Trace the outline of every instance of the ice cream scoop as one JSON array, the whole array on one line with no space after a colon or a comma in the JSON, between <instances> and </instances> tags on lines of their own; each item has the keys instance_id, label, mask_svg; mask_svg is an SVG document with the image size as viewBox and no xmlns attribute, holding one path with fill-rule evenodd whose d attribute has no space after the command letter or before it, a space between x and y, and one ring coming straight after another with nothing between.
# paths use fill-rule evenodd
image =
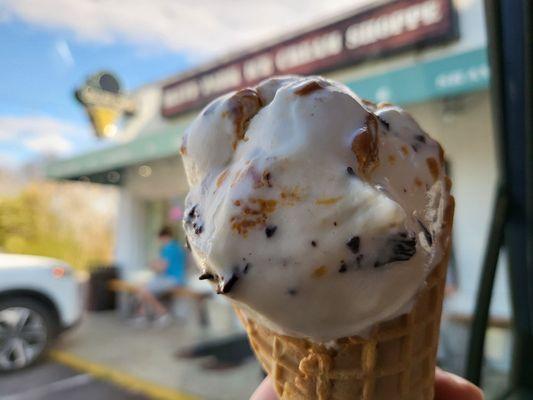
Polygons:
<instances>
[{"instance_id":1,"label":"ice cream scoop","mask_svg":"<svg viewBox=\"0 0 533 400\"><path fill-rule=\"evenodd\" d=\"M409 114L397 107L363 101L343 85L323 78L289 76L269 79L256 86L222 96L206 106L186 131L181 150L190 190L187 196L184 225L191 250L201 271L200 279L209 280L219 294L227 296L247 315L275 332L322 342L353 335L364 335L375 323L388 320L408 311L433 267L442 260L444 252L441 236L449 188L441 147L424 132Z\"/></svg>"}]
</instances>

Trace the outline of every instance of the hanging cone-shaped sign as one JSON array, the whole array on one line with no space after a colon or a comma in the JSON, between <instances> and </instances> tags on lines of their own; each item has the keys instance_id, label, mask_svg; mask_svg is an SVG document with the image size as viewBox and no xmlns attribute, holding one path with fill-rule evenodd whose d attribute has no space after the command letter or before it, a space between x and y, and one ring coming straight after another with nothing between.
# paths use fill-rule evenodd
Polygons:
<instances>
[{"instance_id":1,"label":"hanging cone-shaped sign","mask_svg":"<svg viewBox=\"0 0 533 400\"><path fill-rule=\"evenodd\" d=\"M85 108L89 116L94 129L95 135L100 138L108 138L113 136L117 133L119 120L124 114L131 115L135 113L136 107L134 99L120 90L120 85L116 77L107 72L100 72L88 78L86 83L80 88L75 91L75 97Z\"/></svg>"},{"instance_id":2,"label":"hanging cone-shaped sign","mask_svg":"<svg viewBox=\"0 0 533 400\"><path fill-rule=\"evenodd\" d=\"M121 114L121 111L105 107L89 106L86 109L92 123L95 132L98 137L112 137L116 133L117 129L116 123L118 119Z\"/></svg>"}]
</instances>

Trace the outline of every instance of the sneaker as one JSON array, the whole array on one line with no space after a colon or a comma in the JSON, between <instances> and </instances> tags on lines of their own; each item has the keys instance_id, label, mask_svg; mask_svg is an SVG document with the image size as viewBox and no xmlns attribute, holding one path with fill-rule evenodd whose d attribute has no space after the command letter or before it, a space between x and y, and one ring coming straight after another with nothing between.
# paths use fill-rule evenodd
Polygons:
<instances>
[{"instance_id":1,"label":"sneaker","mask_svg":"<svg viewBox=\"0 0 533 400\"><path fill-rule=\"evenodd\" d=\"M137 316L132 318L131 318L127 321L128 325L132 326L136 328L146 328L148 325L148 321L146 317L144 316Z\"/></svg>"},{"instance_id":2,"label":"sneaker","mask_svg":"<svg viewBox=\"0 0 533 400\"><path fill-rule=\"evenodd\" d=\"M172 319L169 314L164 314L157 317L153 320L153 325L154 327L163 328L168 326L172 323Z\"/></svg>"}]
</instances>

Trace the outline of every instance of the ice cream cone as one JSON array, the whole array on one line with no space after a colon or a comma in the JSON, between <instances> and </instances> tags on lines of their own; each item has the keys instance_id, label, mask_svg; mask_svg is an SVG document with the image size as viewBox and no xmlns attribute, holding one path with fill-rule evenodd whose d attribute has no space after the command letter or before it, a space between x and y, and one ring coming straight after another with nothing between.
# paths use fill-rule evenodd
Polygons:
<instances>
[{"instance_id":1,"label":"ice cream cone","mask_svg":"<svg viewBox=\"0 0 533 400\"><path fill-rule=\"evenodd\" d=\"M343 85L318 77L285 76L268 79L256 86L222 96L203 110L185 133L181 151L190 189L186 202L184 226L191 250L202 272L198 279L209 280L217 293L233 300L258 358L269 373L281 399L330 400L383 400L432 399L436 354L453 215L453 199L450 195L451 182L446 174L443 150L404 109L390 105L364 102Z\"/></svg>"},{"instance_id":2,"label":"ice cream cone","mask_svg":"<svg viewBox=\"0 0 533 400\"><path fill-rule=\"evenodd\" d=\"M113 136L116 131L116 126L115 124L120 114L120 111L106 107L88 106L87 108L87 112L90 118L96 133L100 137L108 137Z\"/></svg>"},{"instance_id":3,"label":"ice cream cone","mask_svg":"<svg viewBox=\"0 0 533 400\"><path fill-rule=\"evenodd\" d=\"M451 195L445 215L446 228L442 232L446 253L427 278L426 286L418 293L411 311L396 318L376 325L368 337L364 338L357 336L342 338L326 345L299 338L280 335L256 323L237 310L239 316L246 329L252 348L263 367L269 374L281 400L341 400L350 399L373 400L432 400L434 396L434 377L441 315L450 243L450 237L453 215L453 199Z\"/></svg>"}]
</instances>

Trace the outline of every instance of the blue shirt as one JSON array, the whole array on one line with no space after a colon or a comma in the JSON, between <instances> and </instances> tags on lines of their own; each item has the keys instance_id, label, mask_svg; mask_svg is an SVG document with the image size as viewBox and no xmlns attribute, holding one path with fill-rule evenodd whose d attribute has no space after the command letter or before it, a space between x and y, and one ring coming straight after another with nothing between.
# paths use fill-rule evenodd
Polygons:
<instances>
[{"instance_id":1,"label":"blue shirt","mask_svg":"<svg viewBox=\"0 0 533 400\"><path fill-rule=\"evenodd\" d=\"M167 244L163 245L160 251L160 257L167 262L167 268L163 275L165 275L172 278L176 280L178 284L184 284L185 282L186 254L182 247L174 240L170 240Z\"/></svg>"}]
</instances>

